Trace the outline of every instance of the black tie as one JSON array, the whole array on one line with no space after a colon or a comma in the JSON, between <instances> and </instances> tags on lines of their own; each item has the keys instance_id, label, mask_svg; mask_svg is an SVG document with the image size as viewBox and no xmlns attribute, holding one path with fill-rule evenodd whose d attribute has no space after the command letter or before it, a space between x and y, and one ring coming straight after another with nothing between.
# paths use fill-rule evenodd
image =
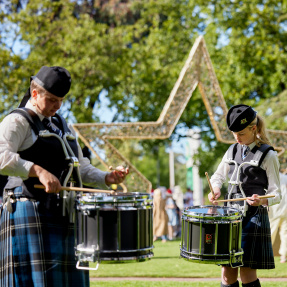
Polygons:
<instances>
[{"instance_id":1,"label":"black tie","mask_svg":"<svg viewBox=\"0 0 287 287\"><path fill-rule=\"evenodd\" d=\"M244 160L245 159L247 155L250 150L249 146L243 146L243 150L242 159Z\"/></svg>"},{"instance_id":2,"label":"black tie","mask_svg":"<svg viewBox=\"0 0 287 287\"><path fill-rule=\"evenodd\" d=\"M47 118L44 118L42 121L42 122L46 129L52 133L54 133L60 136L61 138L63 134L61 130L53 123Z\"/></svg>"}]
</instances>

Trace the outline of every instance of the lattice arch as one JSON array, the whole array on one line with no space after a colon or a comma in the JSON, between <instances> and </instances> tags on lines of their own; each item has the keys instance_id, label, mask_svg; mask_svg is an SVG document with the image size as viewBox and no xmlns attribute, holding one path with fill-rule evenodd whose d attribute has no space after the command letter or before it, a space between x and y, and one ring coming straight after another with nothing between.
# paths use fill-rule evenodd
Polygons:
<instances>
[{"instance_id":1,"label":"lattice arch","mask_svg":"<svg viewBox=\"0 0 287 287\"><path fill-rule=\"evenodd\" d=\"M120 163L130 167L130 175L122 186L125 191L143 191L150 192L152 186L149 180L144 177L109 141L109 139L165 139L170 137L193 93L197 86L198 86L218 141L226 143L234 143L233 136L226 127L225 118L228 110L223 96L203 37L201 36L196 39L183 68L157 121L155 122L135 122L113 123L108 124L104 123L84 123L74 124L73 126L81 139L91 150L105 167L116 166ZM287 132L279 130L268 130L269 136L274 146L279 152L282 170L287 168L285 148L287 144Z\"/></svg>"}]
</instances>

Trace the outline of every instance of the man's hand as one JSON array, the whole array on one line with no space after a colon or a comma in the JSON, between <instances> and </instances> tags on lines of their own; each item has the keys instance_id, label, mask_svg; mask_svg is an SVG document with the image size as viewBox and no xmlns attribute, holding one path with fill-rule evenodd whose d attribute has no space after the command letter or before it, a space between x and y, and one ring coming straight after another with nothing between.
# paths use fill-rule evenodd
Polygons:
<instances>
[{"instance_id":1,"label":"man's hand","mask_svg":"<svg viewBox=\"0 0 287 287\"><path fill-rule=\"evenodd\" d=\"M116 169L106 175L105 179L105 183L108 185L114 184L118 184L123 182L126 176L129 172L129 168L125 168L122 166L118 166Z\"/></svg>"},{"instance_id":2,"label":"man's hand","mask_svg":"<svg viewBox=\"0 0 287 287\"><path fill-rule=\"evenodd\" d=\"M38 177L40 182L45 186L45 191L48 193L57 193L61 190L61 186L60 182L57 177L43 168L35 164L31 167L29 174L29 177Z\"/></svg>"}]
</instances>

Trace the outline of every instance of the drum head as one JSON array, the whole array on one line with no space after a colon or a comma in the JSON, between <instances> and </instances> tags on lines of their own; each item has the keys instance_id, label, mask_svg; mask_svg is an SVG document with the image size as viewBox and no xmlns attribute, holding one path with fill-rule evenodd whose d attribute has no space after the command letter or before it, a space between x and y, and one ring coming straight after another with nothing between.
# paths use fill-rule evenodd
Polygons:
<instances>
[{"instance_id":1,"label":"drum head","mask_svg":"<svg viewBox=\"0 0 287 287\"><path fill-rule=\"evenodd\" d=\"M124 193L120 192L122 193L116 193L112 195L108 194L101 193L95 194L91 194L87 193L82 195L78 197L77 201L78 205L85 205L104 206L108 205L117 206L130 206L139 205L152 206L152 199L150 194L148 193L133 192L131 193Z\"/></svg>"},{"instance_id":2,"label":"drum head","mask_svg":"<svg viewBox=\"0 0 287 287\"><path fill-rule=\"evenodd\" d=\"M187 208L183 211L183 218L199 219L218 220L226 219L229 220L239 219L243 216L242 215L241 211L235 208L231 207L221 206L210 205L206 206L194 206Z\"/></svg>"}]
</instances>

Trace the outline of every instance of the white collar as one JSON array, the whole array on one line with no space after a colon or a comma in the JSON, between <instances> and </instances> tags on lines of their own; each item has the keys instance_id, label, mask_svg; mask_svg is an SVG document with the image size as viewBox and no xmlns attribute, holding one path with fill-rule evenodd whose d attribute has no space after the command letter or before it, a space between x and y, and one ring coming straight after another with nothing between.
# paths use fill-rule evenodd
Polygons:
<instances>
[{"instance_id":1,"label":"white collar","mask_svg":"<svg viewBox=\"0 0 287 287\"><path fill-rule=\"evenodd\" d=\"M242 147L247 146L248 146L250 150L252 150L256 144L255 141L250 144L248 145L242 145Z\"/></svg>"},{"instance_id":2,"label":"white collar","mask_svg":"<svg viewBox=\"0 0 287 287\"><path fill-rule=\"evenodd\" d=\"M32 110L33 111L38 115L41 121L45 118L45 116L39 113L36 108L32 105L30 100L26 103L25 107ZM51 122L51 117L49 117L48 118Z\"/></svg>"}]
</instances>

